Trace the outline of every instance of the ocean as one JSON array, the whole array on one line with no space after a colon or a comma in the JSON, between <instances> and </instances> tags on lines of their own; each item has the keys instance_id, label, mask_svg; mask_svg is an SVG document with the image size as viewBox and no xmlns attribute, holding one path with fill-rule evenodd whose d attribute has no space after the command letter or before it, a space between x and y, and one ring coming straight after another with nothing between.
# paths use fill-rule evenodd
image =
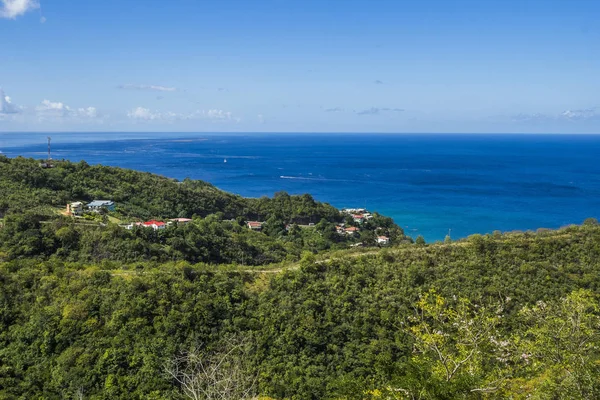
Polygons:
<instances>
[{"instance_id":1,"label":"ocean","mask_svg":"<svg viewBox=\"0 0 600 400\"><path fill-rule=\"evenodd\" d=\"M600 217L600 135L538 135L332 134L215 134L100 133L58 134L52 133L52 157L141 170L179 179L189 178L205 180L226 191L250 197L271 196L279 190L294 194L311 193L316 199L340 207L363 207L391 217L411 236L423 235L427 241L443 240L447 234L456 239L476 233L554 228L581 222L587 217ZM7 156L46 158L46 134L0 133L0 150Z\"/></svg>"}]
</instances>

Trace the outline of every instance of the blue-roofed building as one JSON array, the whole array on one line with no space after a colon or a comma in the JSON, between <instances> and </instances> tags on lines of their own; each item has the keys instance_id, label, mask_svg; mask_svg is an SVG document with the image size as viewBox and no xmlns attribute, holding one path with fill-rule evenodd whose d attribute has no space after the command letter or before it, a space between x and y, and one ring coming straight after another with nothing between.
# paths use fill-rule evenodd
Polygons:
<instances>
[{"instance_id":1,"label":"blue-roofed building","mask_svg":"<svg viewBox=\"0 0 600 400\"><path fill-rule=\"evenodd\" d=\"M102 209L104 209L110 211L114 211L115 209L115 204L113 201L109 200L95 200L93 201L87 205L88 209L92 211L96 211L96 212Z\"/></svg>"}]
</instances>

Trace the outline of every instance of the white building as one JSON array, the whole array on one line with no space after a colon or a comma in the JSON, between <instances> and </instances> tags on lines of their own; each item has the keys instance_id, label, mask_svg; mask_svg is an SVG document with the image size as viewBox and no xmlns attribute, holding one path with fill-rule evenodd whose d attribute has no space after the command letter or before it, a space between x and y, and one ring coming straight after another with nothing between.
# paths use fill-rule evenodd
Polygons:
<instances>
[{"instance_id":1,"label":"white building","mask_svg":"<svg viewBox=\"0 0 600 400\"><path fill-rule=\"evenodd\" d=\"M115 204L113 201L109 200L95 200L90 203L87 206L89 210L96 212L101 211L99 210L104 209L108 211L114 211L115 209Z\"/></svg>"},{"instance_id":2,"label":"white building","mask_svg":"<svg viewBox=\"0 0 600 400\"><path fill-rule=\"evenodd\" d=\"M76 202L68 204L67 205L67 214L74 216L82 216L83 214L83 203L81 202Z\"/></svg>"},{"instance_id":3,"label":"white building","mask_svg":"<svg viewBox=\"0 0 600 400\"><path fill-rule=\"evenodd\" d=\"M390 241L389 237L383 236L378 236L377 241L378 244L381 245L389 245Z\"/></svg>"},{"instance_id":4,"label":"white building","mask_svg":"<svg viewBox=\"0 0 600 400\"><path fill-rule=\"evenodd\" d=\"M166 228L167 224L163 222L154 220L150 220L152 221L142 222L136 222L126 226L126 229L131 230L135 228L136 227L151 228L156 231L158 230L162 230Z\"/></svg>"}]
</instances>

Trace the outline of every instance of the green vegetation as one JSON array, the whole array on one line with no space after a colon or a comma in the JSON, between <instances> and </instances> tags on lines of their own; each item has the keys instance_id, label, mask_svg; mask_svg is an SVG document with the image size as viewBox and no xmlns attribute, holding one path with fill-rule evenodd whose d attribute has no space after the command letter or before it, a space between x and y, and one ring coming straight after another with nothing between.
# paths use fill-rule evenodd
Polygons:
<instances>
[{"instance_id":1,"label":"green vegetation","mask_svg":"<svg viewBox=\"0 0 600 400\"><path fill-rule=\"evenodd\" d=\"M406 240L401 229L389 218L378 215L362 225L360 235L345 235L336 233L336 225L342 223L352 226L358 225L330 205L317 202L309 195L291 196L284 192L278 193L272 198L248 199L226 193L204 182L188 180L181 182L146 173L101 166L90 166L86 163L54 162L55 168L41 168L36 160L19 158L11 159L0 156L0 217L5 217L5 228L0 233L1 249L7 258L30 257L48 258L54 256L70 261L88 262L101 262L107 260L122 262L187 260L193 263L236 263L248 265L257 265L299 259L304 250L315 253L326 250L347 248L351 244L361 241L367 245L375 245L376 234L385 234L395 242ZM69 202L80 201L90 202L94 199L111 199L117 203L116 210L105 215L93 213L77 219L59 216ZM114 221L165 220L178 217L193 218L193 223L157 231L141 228L128 231ZM262 232L249 231L244 223L249 220L264 221ZM298 226L313 224L308 230Z\"/></svg>"},{"instance_id":2,"label":"green vegetation","mask_svg":"<svg viewBox=\"0 0 600 400\"><path fill-rule=\"evenodd\" d=\"M390 248L339 249L316 255L303 244L288 262L258 267L245 266L267 262L251 258L243 265L232 263L226 251L212 249L220 243L212 240L200 246L213 255L200 257L164 252L175 247L167 241L178 235L172 232L128 231L116 225L85 227L45 210L72 198L69 189L49 190L46 183L35 185L6 168L0 177L6 224L0 231L0 399L240 399L260 395L276 399L587 399L600 398L600 227L595 220L556 231L479 235L447 243L398 243ZM191 229L196 244L220 227L231 237L250 244L257 238L284 246L279 260L288 257L283 231L255 233L228 219L251 217L257 203L280 209L276 199L247 200L231 196L202 183L181 184L150 175L99 167L83 167L103 171L100 175L124 174L173 183L175 189L191 184L210 198L223 196L223 204L209 212L196 209L193 224L171 229L186 233ZM119 200L118 216L123 219L147 215L131 206L138 200L133 196ZM128 240L150 250L142 255L129 255ZM296 210L296 216L322 212L330 207L315 203L313 212ZM241 203L240 214L228 214L229 200ZM298 229L301 235L325 232L324 227ZM34 173L49 176L62 173L59 167ZM27 160L2 160L3 164L32 164ZM315 225L337 222L338 214L332 213L331 219ZM114 192L88 195L109 198ZM18 210L18 204L29 201L31 206ZM45 199L34 203L34 192ZM295 208L302 199L291 196ZM173 235L152 239L143 235ZM81 168L81 164L64 164L69 168ZM148 217L173 215L153 213Z\"/></svg>"}]
</instances>

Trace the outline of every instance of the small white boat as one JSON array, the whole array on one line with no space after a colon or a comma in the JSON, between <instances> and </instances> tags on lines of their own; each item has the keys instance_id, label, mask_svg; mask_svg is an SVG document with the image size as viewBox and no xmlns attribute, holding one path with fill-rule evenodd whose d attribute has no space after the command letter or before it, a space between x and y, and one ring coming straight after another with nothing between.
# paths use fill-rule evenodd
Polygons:
<instances>
[{"instance_id":1,"label":"small white boat","mask_svg":"<svg viewBox=\"0 0 600 400\"><path fill-rule=\"evenodd\" d=\"M227 163L227 159L224 159L224 163Z\"/></svg>"}]
</instances>

